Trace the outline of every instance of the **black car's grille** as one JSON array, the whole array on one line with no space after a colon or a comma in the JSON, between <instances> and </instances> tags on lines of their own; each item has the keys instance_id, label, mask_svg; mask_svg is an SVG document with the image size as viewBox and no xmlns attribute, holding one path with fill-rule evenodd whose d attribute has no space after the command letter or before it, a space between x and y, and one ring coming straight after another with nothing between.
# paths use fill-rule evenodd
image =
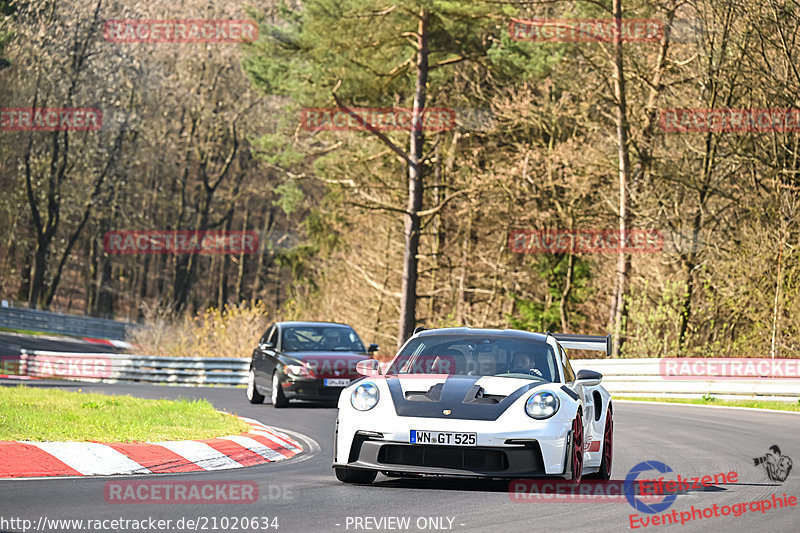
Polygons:
<instances>
[{"instance_id":1,"label":"black car's grille","mask_svg":"<svg viewBox=\"0 0 800 533\"><path fill-rule=\"evenodd\" d=\"M438 446L416 445L400 445L388 444L381 447L378 456L378 462L382 464L414 466L465 470L501 472L508 469L508 459L505 452L499 450Z\"/></svg>"}]
</instances>

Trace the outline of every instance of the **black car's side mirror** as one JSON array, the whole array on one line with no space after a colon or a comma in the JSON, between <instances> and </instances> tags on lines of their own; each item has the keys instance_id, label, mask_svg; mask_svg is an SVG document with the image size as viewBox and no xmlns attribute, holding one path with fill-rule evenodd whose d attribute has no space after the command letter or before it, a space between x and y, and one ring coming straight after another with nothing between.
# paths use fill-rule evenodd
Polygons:
<instances>
[{"instance_id":1,"label":"black car's side mirror","mask_svg":"<svg viewBox=\"0 0 800 533\"><path fill-rule=\"evenodd\" d=\"M265 342L267 343L262 343L259 345L259 349L263 350L267 350L272 349L275 347L273 343L271 342Z\"/></svg>"},{"instance_id":2,"label":"black car's side mirror","mask_svg":"<svg viewBox=\"0 0 800 533\"><path fill-rule=\"evenodd\" d=\"M369 345L368 349L368 353L371 354L378 351L380 348L378 344L373 343Z\"/></svg>"}]
</instances>

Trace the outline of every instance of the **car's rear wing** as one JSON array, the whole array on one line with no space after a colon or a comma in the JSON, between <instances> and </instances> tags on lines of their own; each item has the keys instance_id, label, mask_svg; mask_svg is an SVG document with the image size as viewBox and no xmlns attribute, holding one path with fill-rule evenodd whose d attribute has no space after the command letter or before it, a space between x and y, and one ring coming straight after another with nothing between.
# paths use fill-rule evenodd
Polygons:
<instances>
[{"instance_id":1,"label":"car's rear wing","mask_svg":"<svg viewBox=\"0 0 800 533\"><path fill-rule=\"evenodd\" d=\"M552 333L551 334L559 343L563 348L568 349L582 350L601 351L605 352L607 356L611 356L612 352L612 344L611 335L602 336Z\"/></svg>"}]
</instances>

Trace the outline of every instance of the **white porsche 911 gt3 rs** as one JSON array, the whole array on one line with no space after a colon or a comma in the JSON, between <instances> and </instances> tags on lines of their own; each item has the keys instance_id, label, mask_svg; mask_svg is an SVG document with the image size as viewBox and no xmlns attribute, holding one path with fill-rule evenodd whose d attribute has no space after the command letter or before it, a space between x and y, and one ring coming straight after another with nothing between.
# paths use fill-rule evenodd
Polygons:
<instances>
[{"instance_id":1,"label":"white porsche 911 gt3 rs","mask_svg":"<svg viewBox=\"0 0 800 533\"><path fill-rule=\"evenodd\" d=\"M418 331L406 342L384 372L377 361L372 359L357 363L358 372L365 376L343 390L338 402L333 465L337 479L349 483L372 483L379 471L390 476L424 475L469 476L508 478L556 476L580 482L582 476L610 479L613 451L613 429L611 395L600 385L602 374L585 369L575 374L564 349L611 351L610 337L467 328L450 328Z\"/></svg>"}]
</instances>

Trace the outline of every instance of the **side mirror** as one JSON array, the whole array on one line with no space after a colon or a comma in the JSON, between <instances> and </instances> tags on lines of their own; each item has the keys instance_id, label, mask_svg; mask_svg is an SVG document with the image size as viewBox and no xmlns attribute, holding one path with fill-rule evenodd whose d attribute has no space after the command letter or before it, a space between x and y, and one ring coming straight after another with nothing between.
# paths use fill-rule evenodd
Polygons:
<instances>
[{"instance_id":1,"label":"side mirror","mask_svg":"<svg viewBox=\"0 0 800 533\"><path fill-rule=\"evenodd\" d=\"M370 344L368 348L368 352L370 355L379 350L380 348L378 344L373 343L371 344Z\"/></svg>"},{"instance_id":2,"label":"side mirror","mask_svg":"<svg viewBox=\"0 0 800 533\"><path fill-rule=\"evenodd\" d=\"M272 349L275 347L273 343L271 342L267 342L265 343L261 343L258 348L264 351Z\"/></svg>"},{"instance_id":3,"label":"side mirror","mask_svg":"<svg viewBox=\"0 0 800 533\"><path fill-rule=\"evenodd\" d=\"M598 372L586 369L581 369L583 370L579 370L576 376L576 381L585 386L592 386L599 385L602 379L602 374Z\"/></svg>"},{"instance_id":4,"label":"side mirror","mask_svg":"<svg viewBox=\"0 0 800 533\"><path fill-rule=\"evenodd\" d=\"M371 376L380 374L379 362L374 359L370 359L366 360L360 361L356 364L356 372L361 375L366 376Z\"/></svg>"}]
</instances>

